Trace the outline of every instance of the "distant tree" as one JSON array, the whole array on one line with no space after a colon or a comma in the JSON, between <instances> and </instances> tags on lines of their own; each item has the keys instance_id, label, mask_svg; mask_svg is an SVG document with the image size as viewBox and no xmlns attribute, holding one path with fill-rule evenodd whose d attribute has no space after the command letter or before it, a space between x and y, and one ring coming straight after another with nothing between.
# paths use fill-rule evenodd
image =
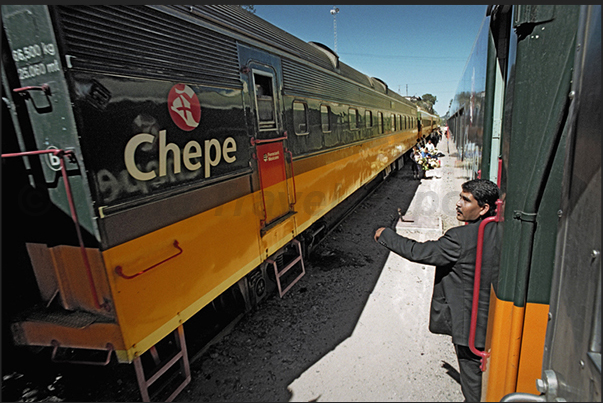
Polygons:
<instances>
[{"instance_id":1,"label":"distant tree","mask_svg":"<svg viewBox=\"0 0 603 403\"><path fill-rule=\"evenodd\" d=\"M423 101L431 104L432 106L435 105L436 101L437 101L437 97L432 95L433 94L426 93L421 97Z\"/></svg>"},{"instance_id":2,"label":"distant tree","mask_svg":"<svg viewBox=\"0 0 603 403\"><path fill-rule=\"evenodd\" d=\"M247 11L248 11L255 14L256 10L254 6L255 5L240 5L240 7L241 7Z\"/></svg>"},{"instance_id":3,"label":"distant tree","mask_svg":"<svg viewBox=\"0 0 603 403\"><path fill-rule=\"evenodd\" d=\"M433 108L433 106L435 103L437 98L434 96L430 94L426 94L421 97L412 97L410 98L411 102L412 102L426 111L433 114L436 114Z\"/></svg>"}]
</instances>

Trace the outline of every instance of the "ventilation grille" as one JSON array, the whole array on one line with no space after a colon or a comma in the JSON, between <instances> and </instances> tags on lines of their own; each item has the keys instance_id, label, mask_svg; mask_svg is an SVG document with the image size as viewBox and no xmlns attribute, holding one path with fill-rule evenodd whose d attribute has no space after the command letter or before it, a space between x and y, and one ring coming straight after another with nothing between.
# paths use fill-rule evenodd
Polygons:
<instances>
[{"instance_id":1,"label":"ventilation grille","mask_svg":"<svg viewBox=\"0 0 603 403\"><path fill-rule=\"evenodd\" d=\"M62 25L63 37L67 48L65 52L73 57L70 59L72 67L108 73L214 85L221 85L238 88L242 86L239 76L237 48L234 40L172 15L143 6L57 6Z\"/></svg>"},{"instance_id":2,"label":"ventilation grille","mask_svg":"<svg viewBox=\"0 0 603 403\"><path fill-rule=\"evenodd\" d=\"M322 99L343 102L352 102L359 105L370 105L376 107L389 108L389 100L378 94L368 90L362 92L356 85L332 75L316 70L297 62L286 59L282 59L283 75L283 85L284 91L293 94L312 96L318 96Z\"/></svg>"},{"instance_id":3,"label":"ventilation grille","mask_svg":"<svg viewBox=\"0 0 603 403\"><path fill-rule=\"evenodd\" d=\"M334 70L332 64L328 57L322 51L279 28L258 17L254 14L243 9L239 6L229 5L206 5L202 6L192 6L192 13L215 21L227 27L235 26L237 31L244 35L289 53L294 54L310 62L330 70ZM191 6L174 6L175 9L179 9L183 12L188 12Z\"/></svg>"}]
</instances>

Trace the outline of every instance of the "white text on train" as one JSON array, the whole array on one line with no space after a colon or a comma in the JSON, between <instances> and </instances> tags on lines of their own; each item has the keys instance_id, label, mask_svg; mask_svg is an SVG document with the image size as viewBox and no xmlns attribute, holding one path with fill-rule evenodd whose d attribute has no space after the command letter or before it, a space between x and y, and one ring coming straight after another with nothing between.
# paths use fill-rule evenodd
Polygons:
<instances>
[{"instance_id":1,"label":"white text on train","mask_svg":"<svg viewBox=\"0 0 603 403\"><path fill-rule=\"evenodd\" d=\"M174 143L166 143L166 130L159 131L159 145L158 149L159 169L159 174L154 169L148 172L144 172L139 169L135 160L135 154L138 147L144 143L153 143L155 140L155 136L147 133L141 133L136 135L129 140L124 151L124 159L127 171L134 178L141 181L146 181L151 180L158 176L166 176L167 170L166 166L168 160L167 156L170 151L173 153L173 173L181 173L181 161L189 171L195 171L201 168L202 164L197 159L204 156L204 173L206 178L211 177L211 168L216 166L223 160L229 164L236 161L236 156L232 155L237 149L236 141L231 137L226 138L222 144L216 139L205 140L203 150L200 144L196 141L192 140L187 143L182 150Z\"/></svg>"}]
</instances>

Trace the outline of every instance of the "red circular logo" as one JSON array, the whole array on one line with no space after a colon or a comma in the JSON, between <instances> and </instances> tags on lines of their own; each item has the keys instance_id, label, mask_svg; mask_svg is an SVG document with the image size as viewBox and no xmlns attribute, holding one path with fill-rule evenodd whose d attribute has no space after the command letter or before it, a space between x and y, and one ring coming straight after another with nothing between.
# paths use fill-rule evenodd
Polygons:
<instances>
[{"instance_id":1,"label":"red circular logo","mask_svg":"<svg viewBox=\"0 0 603 403\"><path fill-rule=\"evenodd\" d=\"M186 131L190 131L194 129L199 125L201 114L200 104L197 96L192 88L185 84L180 83L173 86L168 95L168 107L170 115L174 123L181 129Z\"/></svg>"}]
</instances>

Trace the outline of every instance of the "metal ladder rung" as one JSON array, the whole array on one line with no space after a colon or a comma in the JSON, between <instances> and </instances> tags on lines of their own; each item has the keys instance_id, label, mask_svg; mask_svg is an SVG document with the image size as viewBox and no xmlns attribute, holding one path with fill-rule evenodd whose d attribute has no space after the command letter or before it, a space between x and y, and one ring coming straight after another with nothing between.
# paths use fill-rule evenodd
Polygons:
<instances>
[{"instance_id":1,"label":"metal ladder rung","mask_svg":"<svg viewBox=\"0 0 603 403\"><path fill-rule=\"evenodd\" d=\"M301 243L297 240L293 238L293 242L297 247L299 252L299 256L294 259L285 267L279 273L277 264L274 260L270 259L265 260L269 263L273 265L275 273L276 281L279 292L279 296L282 298L285 293L303 276L305 275L305 268L302 256ZM302 272L283 290L281 285L280 278L290 269L296 264L301 261Z\"/></svg>"},{"instance_id":2,"label":"metal ladder rung","mask_svg":"<svg viewBox=\"0 0 603 403\"><path fill-rule=\"evenodd\" d=\"M136 357L133 361L135 367L136 375L143 401L150 402L148 387L154 383L174 365L179 361L181 361L180 373L184 376L184 380L166 400L166 402L170 402L190 383L191 379L190 367L187 352L182 323L173 333L176 339L176 345L180 348L179 352L161 367L157 369L153 375L149 379L145 379L144 370L142 366L141 357ZM155 346L150 349L154 361L158 366L159 358Z\"/></svg>"}]
</instances>

